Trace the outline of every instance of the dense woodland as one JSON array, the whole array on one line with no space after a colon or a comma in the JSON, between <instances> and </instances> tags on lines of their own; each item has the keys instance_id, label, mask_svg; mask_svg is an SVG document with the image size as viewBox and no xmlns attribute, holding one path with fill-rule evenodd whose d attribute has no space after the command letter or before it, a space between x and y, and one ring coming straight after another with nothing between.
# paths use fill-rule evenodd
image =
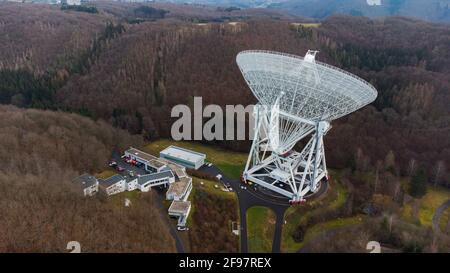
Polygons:
<instances>
[{"instance_id":1,"label":"dense woodland","mask_svg":"<svg viewBox=\"0 0 450 273\"><path fill-rule=\"evenodd\" d=\"M447 170L450 160L450 94L449 63L450 27L402 18L388 18L384 20L371 20L360 17L331 17L318 28L295 26L284 20L252 19L234 24L224 23L192 24L174 17L156 21L137 24L128 24L117 16L97 31L78 53L49 51L43 59L41 51L47 51L46 42L36 43L34 37L49 31L45 28L15 41L30 40L26 49L19 48L3 57L4 69L0 72L2 93L0 97L2 103L11 103L19 106L68 110L92 117L103 119L134 134L143 133L147 139L170 136L170 108L178 103L191 104L193 96L202 96L204 104L214 103L220 105L256 102L246 86L235 63L235 56L241 50L254 48L275 50L302 55L310 48L320 49L319 59L350 71L370 81L379 90L379 96L375 103L347 117L332 123L334 127L326 138L329 165L336 168L350 167L356 154L363 157L369 167L375 167L377 161L383 161L390 152L395 156L395 172L400 175L410 174L409 165L425 167L428 176L433 177L433 169L440 168L437 180L444 185L449 182ZM94 22L99 24L110 18L110 13L102 12L98 15L82 15L92 17L77 23ZM248 142L219 143L235 150L248 150ZM73 13L50 10L52 21L62 20ZM9 33L19 32L24 26L10 22L2 27ZM80 45L90 35L84 35L82 40L57 42L70 49L73 43ZM30 55L25 63L20 58L26 51ZM52 29L52 23L42 23Z\"/></svg>"},{"instance_id":2,"label":"dense woodland","mask_svg":"<svg viewBox=\"0 0 450 273\"><path fill-rule=\"evenodd\" d=\"M239 251L239 237L230 232L232 221L237 221L237 212L238 210L236 201L228 197L223 197L219 195L212 195L206 191L196 189L194 199L195 209L191 216L193 221L197 223L196 228L191 230L189 233L189 240L191 248L191 252L214 253L234 253Z\"/></svg>"},{"instance_id":3,"label":"dense woodland","mask_svg":"<svg viewBox=\"0 0 450 273\"><path fill-rule=\"evenodd\" d=\"M175 252L175 245L164 221L165 215L157 209L154 195L145 195L136 200L130 208L124 209L122 199L106 201L103 197L85 198L80 194L80 189L70 182L80 173L101 169L107 162L113 149L122 149L131 144L138 145L142 143L140 137L130 135L125 131L113 128L108 123L88 119L75 114L38 110L25 110L10 106L0 106L0 140L2 148L0 155L1 162L0 171L0 204L2 208L0 212L0 252L65 252L68 241L80 241L83 252Z\"/></svg>"},{"instance_id":4,"label":"dense woodland","mask_svg":"<svg viewBox=\"0 0 450 273\"><path fill-rule=\"evenodd\" d=\"M3 191L9 192L6 182L25 175L32 181L50 183L84 170L95 170L106 161L111 149L139 140L122 131L141 136L148 140L170 136L170 127L174 120L170 118L171 107L179 103L192 105L193 96L203 96L203 104L248 104L256 102L241 76L235 61L236 53L246 49L267 49L302 55L309 49L320 50L318 59L355 73L373 84L379 92L377 100L371 105L332 123L333 128L325 138L328 166L335 169L345 169L347 182L355 188L350 215L359 211L374 194L386 194L401 203L405 194L417 197L423 196L425 183L450 187L450 26L397 17L373 20L363 17L337 16L328 18L317 29L291 23L300 19L260 10L243 10L223 11L215 9L167 4L153 4L150 10L147 5L99 2L95 14L46 6L35 9L30 6L19 7L15 4L0 3L0 103L26 108L46 109L60 112L3 108L3 122L9 122L9 116L17 115L17 124L7 123L0 132L4 143L2 171L5 179ZM248 151L250 143L218 141L214 143L233 150ZM399 177L406 177L410 183L408 190L401 188ZM362 181L363 173L377 178L368 184ZM6 205L19 202L2 200ZM25 131L25 125L35 129Z\"/></svg>"}]
</instances>

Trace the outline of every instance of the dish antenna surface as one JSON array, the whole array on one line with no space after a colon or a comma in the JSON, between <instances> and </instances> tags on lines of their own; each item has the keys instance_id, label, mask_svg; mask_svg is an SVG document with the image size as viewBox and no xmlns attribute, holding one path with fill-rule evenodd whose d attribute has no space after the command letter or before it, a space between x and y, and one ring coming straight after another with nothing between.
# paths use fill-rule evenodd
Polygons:
<instances>
[{"instance_id":1,"label":"dish antenna surface","mask_svg":"<svg viewBox=\"0 0 450 273\"><path fill-rule=\"evenodd\" d=\"M248 85L259 102L254 109L255 121L255 135L249 157L243 175L243 179L251 181L289 198L293 203L304 201L304 196L311 192L316 192L321 181L324 177L328 178L324 152L323 137L331 127L330 122L357 110L374 101L377 96L377 91L373 86L364 80L343 70L315 60L317 51L309 50L304 57L275 52L253 50L240 52L235 59ZM308 139L302 150L298 152L293 150L294 146L302 139Z\"/></svg>"}]
</instances>

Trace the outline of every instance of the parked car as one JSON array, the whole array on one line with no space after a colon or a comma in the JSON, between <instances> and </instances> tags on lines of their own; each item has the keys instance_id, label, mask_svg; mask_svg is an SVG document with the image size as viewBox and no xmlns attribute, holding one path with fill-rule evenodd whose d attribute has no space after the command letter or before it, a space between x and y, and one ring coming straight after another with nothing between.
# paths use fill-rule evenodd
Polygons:
<instances>
[{"instance_id":1,"label":"parked car","mask_svg":"<svg viewBox=\"0 0 450 273\"><path fill-rule=\"evenodd\" d=\"M212 163L208 163L207 166L210 167L212 166Z\"/></svg>"},{"instance_id":2,"label":"parked car","mask_svg":"<svg viewBox=\"0 0 450 273\"><path fill-rule=\"evenodd\" d=\"M220 174L216 175L216 178L219 180L223 179L222 178L222 176L223 175Z\"/></svg>"},{"instance_id":3,"label":"parked car","mask_svg":"<svg viewBox=\"0 0 450 273\"><path fill-rule=\"evenodd\" d=\"M179 231L188 231L189 229L190 228L184 227L182 227L178 226L177 229Z\"/></svg>"},{"instance_id":4,"label":"parked car","mask_svg":"<svg viewBox=\"0 0 450 273\"><path fill-rule=\"evenodd\" d=\"M123 167L117 166L116 169L118 172L123 172L125 169Z\"/></svg>"},{"instance_id":5,"label":"parked car","mask_svg":"<svg viewBox=\"0 0 450 273\"><path fill-rule=\"evenodd\" d=\"M142 167L144 164L141 162L136 162L136 164L134 164L138 167Z\"/></svg>"},{"instance_id":6,"label":"parked car","mask_svg":"<svg viewBox=\"0 0 450 273\"><path fill-rule=\"evenodd\" d=\"M109 164L110 167L116 167L117 166L117 162L113 161L112 160Z\"/></svg>"},{"instance_id":7,"label":"parked car","mask_svg":"<svg viewBox=\"0 0 450 273\"><path fill-rule=\"evenodd\" d=\"M130 177L134 177L135 175L136 174L132 171L128 171L128 173Z\"/></svg>"}]
</instances>

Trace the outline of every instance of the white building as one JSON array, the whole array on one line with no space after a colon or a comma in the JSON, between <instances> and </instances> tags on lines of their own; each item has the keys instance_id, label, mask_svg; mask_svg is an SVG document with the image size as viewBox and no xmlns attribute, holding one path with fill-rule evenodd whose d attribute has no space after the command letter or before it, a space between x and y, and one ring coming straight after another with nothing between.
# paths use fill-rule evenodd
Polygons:
<instances>
[{"instance_id":1,"label":"white building","mask_svg":"<svg viewBox=\"0 0 450 273\"><path fill-rule=\"evenodd\" d=\"M95 177L88 174L84 174L74 179L73 182L74 183L81 188L84 196L91 196L98 192L99 184L98 180Z\"/></svg>"},{"instance_id":2,"label":"white building","mask_svg":"<svg viewBox=\"0 0 450 273\"><path fill-rule=\"evenodd\" d=\"M99 181L99 185L101 190L105 191L108 196L123 192L127 189L127 184L126 179L123 175L116 174L106 179L102 180Z\"/></svg>"},{"instance_id":3,"label":"white building","mask_svg":"<svg viewBox=\"0 0 450 273\"><path fill-rule=\"evenodd\" d=\"M72 5L81 5L81 0L65 0L61 1L63 4Z\"/></svg>"},{"instance_id":4,"label":"white building","mask_svg":"<svg viewBox=\"0 0 450 273\"><path fill-rule=\"evenodd\" d=\"M162 151L160 153L160 157L174 162L185 167L195 169L199 169L203 165L207 155L200 153L196 152L186 149L171 145Z\"/></svg>"},{"instance_id":5,"label":"white building","mask_svg":"<svg viewBox=\"0 0 450 273\"><path fill-rule=\"evenodd\" d=\"M159 158L159 161L163 162L167 167L168 168L173 171L175 175L179 178L188 177L187 173L186 172L186 167L179 165L168 160L163 158Z\"/></svg>"},{"instance_id":6,"label":"white building","mask_svg":"<svg viewBox=\"0 0 450 273\"><path fill-rule=\"evenodd\" d=\"M138 187L138 177L127 177L126 180L126 190L128 191L132 191L137 189Z\"/></svg>"},{"instance_id":7,"label":"white building","mask_svg":"<svg viewBox=\"0 0 450 273\"><path fill-rule=\"evenodd\" d=\"M156 173L139 176L137 179L137 187L140 191L144 192L148 192L149 191L151 187L163 185L167 185L175 182L175 177L172 172L172 171L169 170L158 173Z\"/></svg>"},{"instance_id":8,"label":"white building","mask_svg":"<svg viewBox=\"0 0 450 273\"><path fill-rule=\"evenodd\" d=\"M182 201L186 201L188 198L192 189L192 178L188 177L184 178L182 178L178 181L174 183L170 184L169 188L166 193L166 199L169 200Z\"/></svg>"},{"instance_id":9,"label":"white building","mask_svg":"<svg viewBox=\"0 0 450 273\"><path fill-rule=\"evenodd\" d=\"M161 172L167 169L167 165L158 159L152 159L154 160L150 160L147 165L147 169L154 172Z\"/></svg>"},{"instance_id":10,"label":"white building","mask_svg":"<svg viewBox=\"0 0 450 273\"><path fill-rule=\"evenodd\" d=\"M169 216L173 217L178 218L178 224L176 224L180 227L184 227L185 225L191 209L191 203L188 201L173 201L168 210L168 212Z\"/></svg>"},{"instance_id":11,"label":"white building","mask_svg":"<svg viewBox=\"0 0 450 273\"><path fill-rule=\"evenodd\" d=\"M366 0L367 4L370 6L381 6L382 4L382 0Z\"/></svg>"},{"instance_id":12,"label":"white building","mask_svg":"<svg viewBox=\"0 0 450 273\"><path fill-rule=\"evenodd\" d=\"M136 161L144 165L144 169L150 172L160 172L162 171L167 167L165 163L159 160L157 157L139 150L135 148L131 147L129 149L124 152L125 157Z\"/></svg>"}]
</instances>

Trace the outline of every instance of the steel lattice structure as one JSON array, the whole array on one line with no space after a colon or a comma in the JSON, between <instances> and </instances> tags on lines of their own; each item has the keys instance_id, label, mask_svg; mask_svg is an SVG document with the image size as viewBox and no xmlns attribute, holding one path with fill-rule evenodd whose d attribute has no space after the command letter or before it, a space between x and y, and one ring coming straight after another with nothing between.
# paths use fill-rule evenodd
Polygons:
<instances>
[{"instance_id":1,"label":"steel lattice structure","mask_svg":"<svg viewBox=\"0 0 450 273\"><path fill-rule=\"evenodd\" d=\"M270 189L289 198L294 202L303 201L306 194L317 190L320 182L327 174L323 141L323 137L331 127L330 122L357 110L374 101L377 96L377 91L372 85L360 78L343 70L315 60L317 51L308 51L304 58L298 56L275 52L253 50L240 52L235 59L248 85L259 102L254 109L255 121L255 134L252 146L243 176L244 180L253 182ZM300 152L294 151L294 147L300 140L309 138Z\"/></svg>"}]
</instances>

